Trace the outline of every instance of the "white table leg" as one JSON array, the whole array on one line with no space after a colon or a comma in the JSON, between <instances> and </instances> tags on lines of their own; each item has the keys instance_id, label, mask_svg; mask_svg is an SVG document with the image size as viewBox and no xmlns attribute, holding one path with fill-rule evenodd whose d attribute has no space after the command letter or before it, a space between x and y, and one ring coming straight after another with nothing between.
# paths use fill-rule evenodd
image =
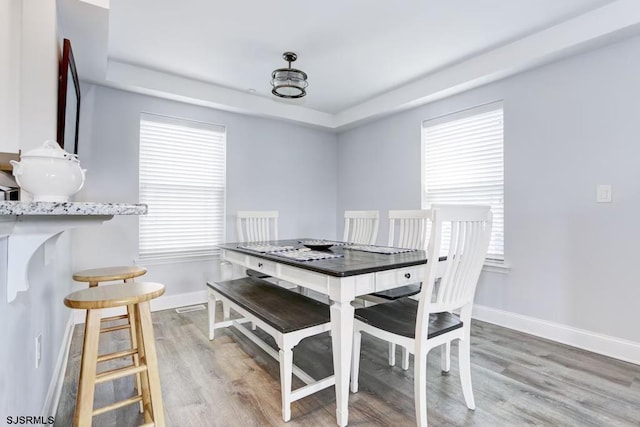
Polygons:
<instances>
[{"instance_id":1,"label":"white table leg","mask_svg":"<svg viewBox=\"0 0 640 427\"><path fill-rule=\"evenodd\" d=\"M214 340L215 328L216 303L216 297L211 291L207 290L208 298L208 313L209 335L209 340Z\"/></svg>"},{"instance_id":2,"label":"white table leg","mask_svg":"<svg viewBox=\"0 0 640 427\"><path fill-rule=\"evenodd\" d=\"M354 314L354 307L348 302L338 302L332 301L330 310L331 318L331 323L334 371L336 382L335 381L336 399L336 410L337 424L342 427L348 425L348 407L350 368L352 349Z\"/></svg>"}]
</instances>

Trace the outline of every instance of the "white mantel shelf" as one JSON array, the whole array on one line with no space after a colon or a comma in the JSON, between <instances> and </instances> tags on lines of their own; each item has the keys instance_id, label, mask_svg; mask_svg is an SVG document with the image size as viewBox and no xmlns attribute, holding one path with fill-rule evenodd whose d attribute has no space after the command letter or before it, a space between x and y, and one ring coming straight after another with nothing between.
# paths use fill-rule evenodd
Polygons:
<instances>
[{"instance_id":1,"label":"white mantel shelf","mask_svg":"<svg viewBox=\"0 0 640 427\"><path fill-rule=\"evenodd\" d=\"M83 226L98 225L110 219L115 215L143 215L147 213L147 206L143 204L76 202L34 202L0 201L0 238L8 238L7 301L11 303L16 297L18 292L28 291L28 269L31 258L41 246L45 245L45 263L47 256L47 248L53 248L58 238L64 231Z\"/></svg>"}]
</instances>

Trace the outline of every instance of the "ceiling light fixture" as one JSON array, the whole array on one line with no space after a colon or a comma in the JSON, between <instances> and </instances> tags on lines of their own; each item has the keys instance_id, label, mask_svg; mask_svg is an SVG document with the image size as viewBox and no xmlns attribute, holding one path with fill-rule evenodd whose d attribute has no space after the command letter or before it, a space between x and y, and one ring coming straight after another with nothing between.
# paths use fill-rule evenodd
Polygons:
<instances>
[{"instance_id":1,"label":"ceiling light fixture","mask_svg":"<svg viewBox=\"0 0 640 427\"><path fill-rule=\"evenodd\" d=\"M283 59L289 63L288 68L282 68L274 70L272 73L271 85L273 85L272 94L282 98L300 98L306 95L306 88L308 85L306 73L300 70L291 68L291 63L297 60L297 54L293 52L285 52L283 55Z\"/></svg>"}]
</instances>

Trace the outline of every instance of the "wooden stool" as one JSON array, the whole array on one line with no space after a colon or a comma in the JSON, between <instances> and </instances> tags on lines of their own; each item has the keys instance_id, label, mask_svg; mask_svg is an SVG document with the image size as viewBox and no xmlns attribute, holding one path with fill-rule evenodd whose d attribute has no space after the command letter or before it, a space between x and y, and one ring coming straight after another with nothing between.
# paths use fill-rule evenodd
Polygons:
<instances>
[{"instance_id":1,"label":"wooden stool","mask_svg":"<svg viewBox=\"0 0 640 427\"><path fill-rule=\"evenodd\" d=\"M165 425L164 414L149 301L162 295L165 291L164 286L157 283L131 282L133 283L96 286L69 294L63 302L72 309L87 309L80 375L74 420L74 426L90 426L93 416L134 403L142 402L145 423L153 422L156 427ZM98 356L99 337L101 332L101 309L126 306L132 307L134 326L138 345L128 350ZM93 405L95 384L111 380L140 373L141 383L137 396L94 410ZM137 355L138 365L133 363L129 366L97 373L97 364L102 362Z\"/></svg>"},{"instance_id":2,"label":"wooden stool","mask_svg":"<svg viewBox=\"0 0 640 427\"><path fill-rule=\"evenodd\" d=\"M147 270L145 267L137 266L121 266L90 269L74 273L73 280L81 282L89 282L89 287L95 287L101 282L123 280L127 283L132 282L134 278L146 274ZM130 337L133 349L137 346L136 339L136 334L133 326L135 322L133 318L134 314L130 307L127 307L127 315L113 316L102 319L102 322L109 322L119 320L127 319L127 323L122 325L102 328L101 332L110 332L126 328L130 328Z\"/></svg>"},{"instance_id":3,"label":"wooden stool","mask_svg":"<svg viewBox=\"0 0 640 427\"><path fill-rule=\"evenodd\" d=\"M80 282L88 282L90 288L96 286L101 282L123 280L127 283L133 282L133 278L146 274L147 270L145 267L133 265L129 266L118 266L90 269L80 271L73 274L73 280ZM111 332L128 328L132 348L137 348L137 342L135 327L135 316L133 306L127 306L127 315L122 315L112 316L101 319L102 322L109 322L127 319L127 323L121 325L111 326L106 326L101 328L101 333L107 332ZM141 381L139 373L136 376L136 392L140 392ZM132 360L135 365L138 365L137 355L133 355ZM143 412L143 407L141 402L139 411Z\"/></svg>"},{"instance_id":4,"label":"wooden stool","mask_svg":"<svg viewBox=\"0 0 640 427\"><path fill-rule=\"evenodd\" d=\"M73 280L81 282L89 282L89 286L92 287L96 286L101 282L120 280L124 280L126 282L130 282L134 278L146 274L147 269L143 267L134 265L132 266L121 266L100 268L84 270L73 274Z\"/></svg>"}]
</instances>

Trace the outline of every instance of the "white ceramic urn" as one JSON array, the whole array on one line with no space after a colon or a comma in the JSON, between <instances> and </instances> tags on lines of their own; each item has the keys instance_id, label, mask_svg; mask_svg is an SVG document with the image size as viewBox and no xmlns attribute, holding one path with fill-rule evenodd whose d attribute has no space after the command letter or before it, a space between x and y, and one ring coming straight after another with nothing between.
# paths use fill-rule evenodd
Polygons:
<instances>
[{"instance_id":1,"label":"white ceramic urn","mask_svg":"<svg viewBox=\"0 0 640 427\"><path fill-rule=\"evenodd\" d=\"M84 184L86 170L81 169L79 161L76 155L65 152L56 141L46 140L42 146L22 154L20 162L14 161L9 162L13 165L13 173L19 186L33 195L34 201L67 202L70 196L78 192Z\"/></svg>"}]
</instances>

